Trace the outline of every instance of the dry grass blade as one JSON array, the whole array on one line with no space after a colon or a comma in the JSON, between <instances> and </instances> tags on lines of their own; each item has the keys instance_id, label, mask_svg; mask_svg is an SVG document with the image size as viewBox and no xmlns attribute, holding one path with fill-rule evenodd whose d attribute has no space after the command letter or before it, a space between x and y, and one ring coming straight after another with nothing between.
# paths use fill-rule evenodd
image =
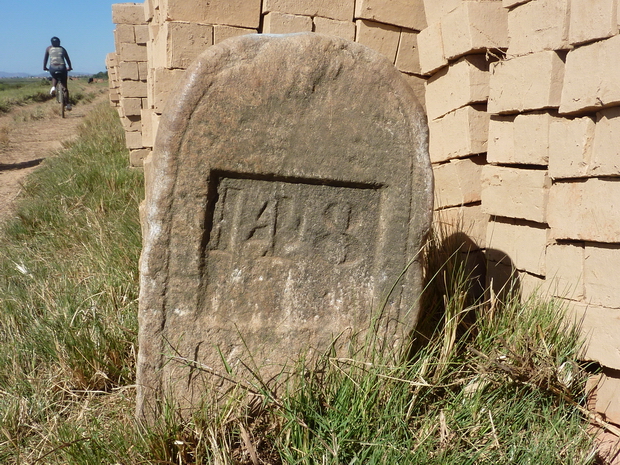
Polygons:
<instances>
[{"instance_id":1,"label":"dry grass blade","mask_svg":"<svg viewBox=\"0 0 620 465\"><path fill-rule=\"evenodd\" d=\"M246 449L252 461L253 465L259 465L258 455L256 449L253 444L249 434L241 422L239 424L240 433Z\"/></svg>"}]
</instances>

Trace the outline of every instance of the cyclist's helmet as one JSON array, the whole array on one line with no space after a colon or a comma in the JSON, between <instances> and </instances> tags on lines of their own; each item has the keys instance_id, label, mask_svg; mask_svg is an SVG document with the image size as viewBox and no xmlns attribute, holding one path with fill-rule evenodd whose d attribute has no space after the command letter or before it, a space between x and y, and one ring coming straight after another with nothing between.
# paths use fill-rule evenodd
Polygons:
<instances>
[{"instance_id":1,"label":"cyclist's helmet","mask_svg":"<svg viewBox=\"0 0 620 465\"><path fill-rule=\"evenodd\" d=\"M51 41L52 46L56 47L60 46L60 39L57 37L53 37L52 36Z\"/></svg>"}]
</instances>

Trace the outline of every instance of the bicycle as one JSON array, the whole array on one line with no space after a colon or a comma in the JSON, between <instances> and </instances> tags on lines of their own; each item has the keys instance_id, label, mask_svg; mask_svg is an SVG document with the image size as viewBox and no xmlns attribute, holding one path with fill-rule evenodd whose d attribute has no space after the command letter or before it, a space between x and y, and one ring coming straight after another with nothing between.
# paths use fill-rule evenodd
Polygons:
<instances>
[{"instance_id":1,"label":"bicycle","mask_svg":"<svg viewBox=\"0 0 620 465\"><path fill-rule=\"evenodd\" d=\"M65 109L68 102L67 95L67 91L59 78L56 87L56 98L57 102L61 105L60 113L62 118L65 118Z\"/></svg>"}]
</instances>

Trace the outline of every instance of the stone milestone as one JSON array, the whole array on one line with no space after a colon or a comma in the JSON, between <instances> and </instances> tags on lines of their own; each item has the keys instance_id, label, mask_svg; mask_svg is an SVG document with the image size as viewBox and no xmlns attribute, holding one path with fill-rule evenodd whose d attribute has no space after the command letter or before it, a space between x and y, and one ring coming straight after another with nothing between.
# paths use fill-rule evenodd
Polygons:
<instances>
[{"instance_id":1,"label":"stone milestone","mask_svg":"<svg viewBox=\"0 0 620 465\"><path fill-rule=\"evenodd\" d=\"M138 415L150 415L164 396L171 395L180 406L193 407L210 387L224 385L223 374L229 379L247 379L257 373L266 380L290 367L299 356L326 351L337 337L341 343L353 334L372 332L381 343L402 350L417 320L421 279L420 250L429 228L432 211L433 181L428 153L426 119L408 84L388 60L362 45L333 37L309 33L284 35L250 35L233 38L207 49L191 66L175 93L171 96L159 126L152 160L146 164L147 190L143 213L144 246L141 261L140 325L138 367Z\"/></svg>"}]
</instances>

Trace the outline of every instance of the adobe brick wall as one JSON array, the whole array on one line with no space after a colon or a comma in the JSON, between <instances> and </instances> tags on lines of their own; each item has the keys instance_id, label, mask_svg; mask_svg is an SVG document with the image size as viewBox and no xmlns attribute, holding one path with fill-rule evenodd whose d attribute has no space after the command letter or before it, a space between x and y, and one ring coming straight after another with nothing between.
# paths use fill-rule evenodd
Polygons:
<instances>
[{"instance_id":1,"label":"adobe brick wall","mask_svg":"<svg viewBox=\"0 0 620 465\"><path fill-rule=\"evenodd\" d=\"M153 147L159 118L166 106L166 96L192 60L208 46L240 34L315 31L361 42L385 55L402 72L427 111L430 133L430 154L436 181L436 209L443 225L464 231L475 246L486 253L488 282L511 275L518 281L523 298L535 291L565 300L590 337L586 357L614 370L620 370L620 287L616 283L620 270L620 60L618 0L271 0L146 0L142 3L113 4L116 52L107 57L110 80L110 100L122 117L132 164L140 166ZM608 418L620 424L620 401L607 408ZM620 386L613 376L606 386Z\"/></svg>"}]
</instances>

